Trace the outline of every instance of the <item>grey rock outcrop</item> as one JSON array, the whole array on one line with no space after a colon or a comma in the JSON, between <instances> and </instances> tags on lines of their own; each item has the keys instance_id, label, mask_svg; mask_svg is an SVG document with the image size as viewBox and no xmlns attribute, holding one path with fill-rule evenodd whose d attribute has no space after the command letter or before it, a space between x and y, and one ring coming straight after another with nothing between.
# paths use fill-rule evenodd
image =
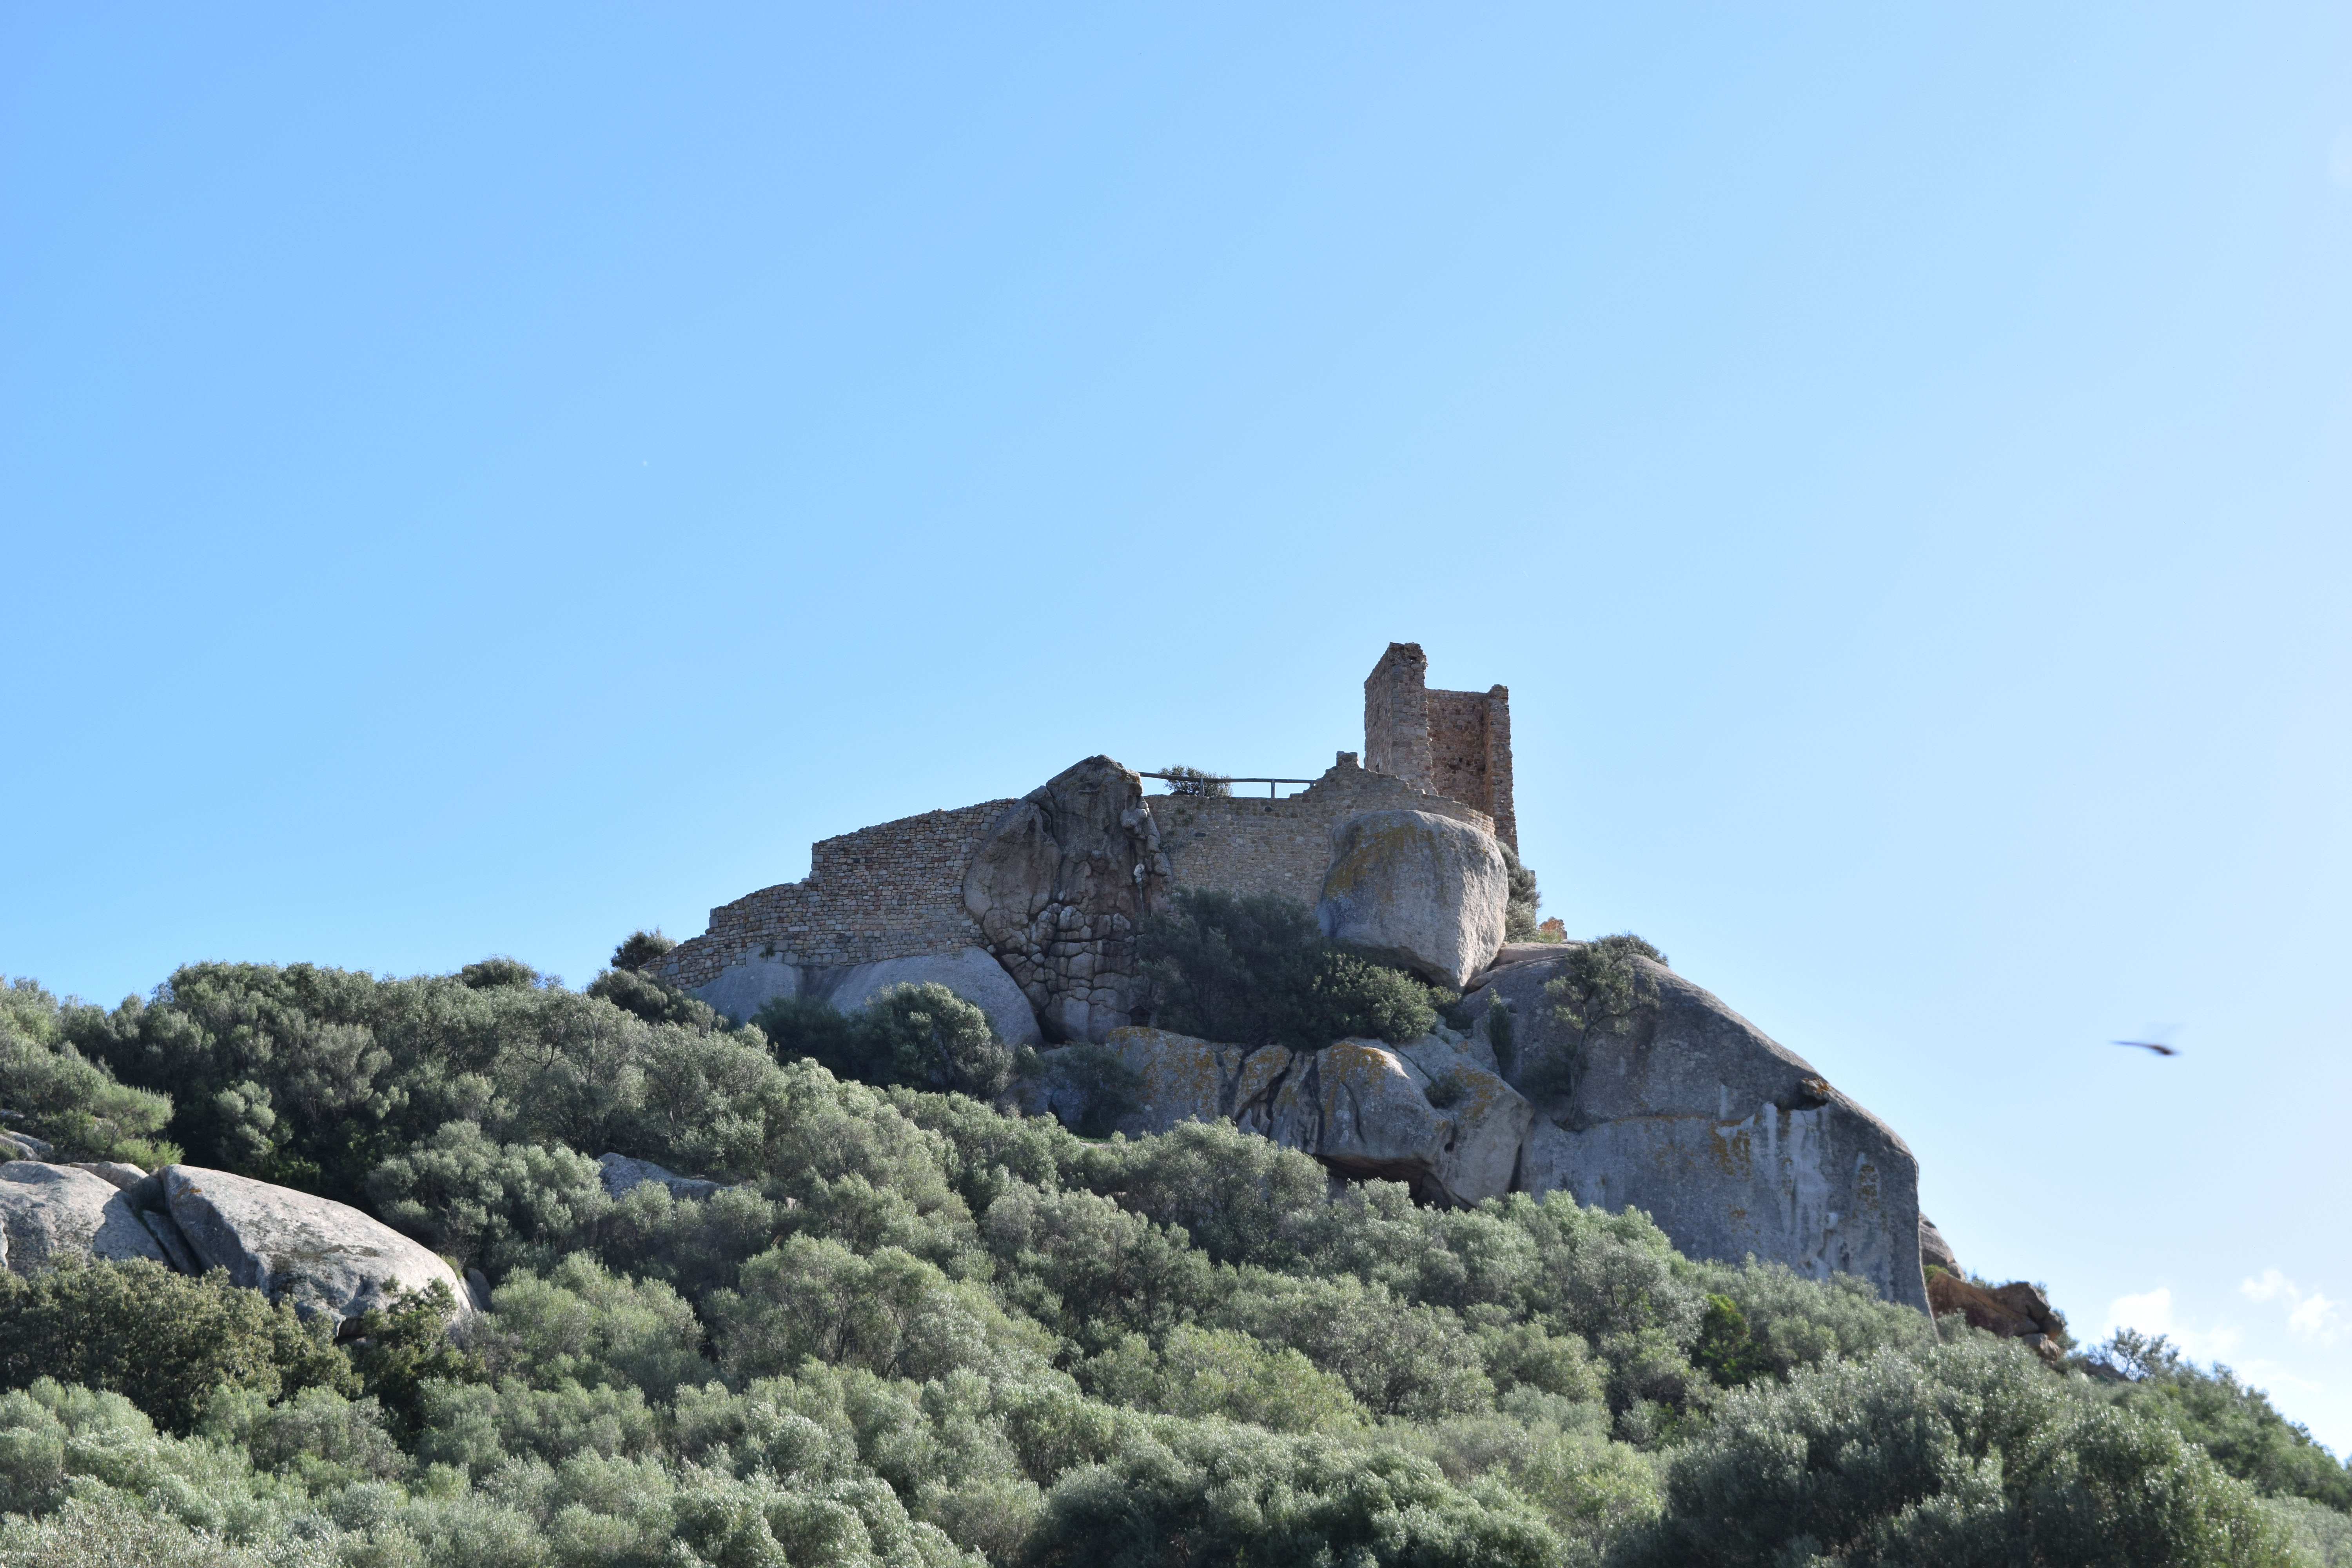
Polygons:
<instances>
[{"instance_id":1,"label":"grey rock outcrop","mask_svg":"<svg viewBox=\"0 0 2352 1568\"><path fill-rule=\"evenodd\" d=\"M1751 1253L1816 1279L1838 1270L1864 1278L1886 1299L1925 1310L1915 1157L1895 1131L1714 996L1661 965L1640 960L1657 986L1656 1001L1628 1031L1592 1041L1573 1097L1545 1100L1522 1151L1518 1188L1537 1194L1563 1187L1585 1204L1645 1209L1684 1253L1734 1263ZM1509 1001L1515 1016L1514 1082L1532 1062L1570 1046L1543 987L1565 967L1560 945L1517 944L1506 950L1465 1005L1480 1016L1497 996Z\"/></svg>"},{"instance_id":2,"label":"grey rock outcrop","mask_svg":"<svg viewBox=\"0 0 2352 1568\"><path fill-rule=\"evenodd\" d=\"M1134 940L1142 915L1160 907L1171 873L1151 814L1143 804L1140 775L1105 756L1096 756L1076 764L1024 798L992 825L971 858L961 886L965 908L981 927L985 943L1027 999L1047 1040L1101 1042L1133 1018L1142 991Z\"/></svg>"},{"instance_id":3,"label":"grey rock outcrop","mask_svg":"<svg viewBox=\"0 0 2352 1568\"><path fill-rule=\"evenodd\" d=\"M821 1002L847 1013L866 1006L877 993L900 984L940 984L982 1009L997 1037L1015 1045L1036 1045L1044 1037L1026 995L988 950L969 945L953 952L917 955L854 965L797 966L780 958L751 953L725 968L715 979L689 993L730 1018L748 1021L768 1002L783 997Z\"/></svg>"},{"instance_id":4,"label":"grey rock outcrop","mask_svg":"<svg viewBox=\"0 0 2352 1568\"><path fill-rule=\"evenodd\" d=\"M1937 1266L1954 1275L1965 1275L1964 1270L1948 1243L1932 1221L1922 1213L1919 1221L1920 1251L1922 1267Z\"/></svg>"},{"instance_id":5,"label":"grey rock outcrop","mask_svg":"<svg viewBox=\"0 0 2352 1568\"><path fill-rule=\"evenodd\" d=\"M165 1263L166 1257L123 1192L99 1176L72 1166L18 1161L0 1164L0 1263L20 1274L29 1274L73 1253L116 1260L141 1258Z\"/></svg>"},{"instance_id":6,"label":"grey rock outcrop","mask_svg":"<svg viewBox=\"0 0 2352 1568\"><path fill-rule=\"evenodd\" d=\"M1313 1155L1340 1174L1403 1181L1425 1200L1468 1205L1509 1191L1517 1155L1533 1114L1531 1106L1504 1081L1438 1036L1397 1047L1368 1040L1345 1040L1318 1052L1221 1045L1159 1029L1128 1026L1112 1032L1107 1046L1139 1079L1134 1110L1117 1124L1130 1134L1165 1131L1184 1121L1228 1119L1247 1130ZM1029 1107L1076 1121L1081 1108L1053 1104L1049 1096Z\"/></svg>"},{"instance_id":7,"label":"grey rock outcrop","mask_svg":"<svg viewBox=\"0 0 2352 1568\"><path fill-rule=\"evenodd\" d=\"M156 1242L171 1266L183 1274L195 1275L204 1272L194 1253L168 1214L160 1210L150 1208L140 1210L139 1217Z\"/></svg>"},{"instance_id":8,"label":"grey rock outcrop","mask_svg":"<svg viewBox=\"0 0 2352 1568\"><path fill-rule=\"evenodd\" d=\"M148 1173L134 1165L119 1162L72 1162L72 1168L88 1172L108 1182L119 1189L131 1189L146 1180Z\"/></svg>"},{"instance_id":9,"label":"grey rock outcrop","mask_svg":"<svg viewBox=\"0 0 2352 1568\"><path fill-rule=\"evenodd\" d=\"M1417 810L1387 810L1348 818L1332 829L1332 857L1316 913L1324 934L1458 991L1488 964L1503 942L1509 879L1501 848L1492 836L1471 825Z\"/></svg>"},{"instance_id":10,"label":"grey rock outcrop","mask_svg":"<svg viewBox=\"0 0 2352 1568\"><path fill-rule=\"evenodd\" d=\"M446 1287L460 1316L470 1315L469 1298L462 1281L439 1257L354 1208L336 1202L219 1171L173 1164L158 1173L164 1206L202 1268L226 1268L233 1283L259 1289L274 1300L291 1299L303 1313L324 1312L339 1322L388 1303L397 1292L425 1290L436 1281Z\"/></svg>"},{"instance_id":11,"label":"grey rock outcrop","mask_svg":"<svg viewBox=\"0 0 2352 1568\"><path fill-rule=\"evenodd\" d=\"M681 1176L655 1163L609 1152L598 1157L601 1182L609 1195L618 1198L648 1181L667 1186L673 1197L682 1199L705 1199L721 1190L722 1184L707 1179Z\"/></svg>"},{"instance_id":12,"label":"grey rock outcrop","mask_svg":"<svg viewBox=\"0 0 2352 1568\"><path fill-rule=\"evenodd\" d=\"M0 1159L45 1163L54 1158L54 1148L46 1142L22 1131L0 1131Z\"/></svg>"},{"instance_id":13,"label":"grey rock outcrop","mask_svg":"<svg viewBox=\"0 0 2352 1568\"><path fill-rule=\"evenodd\" d=\"M747 1021L772 1000L802 997L804 986L803 970L779 956L756 952L743 955L708 983L689 989L689 994L737 1023Z\"/></svg>"}]
</instances>

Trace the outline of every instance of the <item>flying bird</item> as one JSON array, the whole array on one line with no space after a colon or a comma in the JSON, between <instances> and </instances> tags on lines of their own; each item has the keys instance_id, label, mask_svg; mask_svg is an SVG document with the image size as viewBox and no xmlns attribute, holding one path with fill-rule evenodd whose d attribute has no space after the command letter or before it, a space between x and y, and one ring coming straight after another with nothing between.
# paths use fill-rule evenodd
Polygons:
<instances>
[{"instance_id":1,"label":"flying bird","mask_svg":"<svg viewBox=\"0 0 2352 1568\"><path fill-rule=\"evenodd\" d=\"M2172 1057L2179 1054L2175 1047L2162 1043L2136 1040L2115 1040L2110 1043L2118 1046L2144 1048L2164 1057Z\"/></svg>"}]
</instances>

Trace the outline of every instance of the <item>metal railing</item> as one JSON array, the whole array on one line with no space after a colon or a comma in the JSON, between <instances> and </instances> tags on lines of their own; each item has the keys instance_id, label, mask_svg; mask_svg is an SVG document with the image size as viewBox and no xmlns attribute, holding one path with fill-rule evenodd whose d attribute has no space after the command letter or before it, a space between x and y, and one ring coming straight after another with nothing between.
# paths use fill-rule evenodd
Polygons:
<instances>
[{"instance_id":1,"label":"metal railing","mask_svg":"<svg viewBox=\"0 0 2352 1568\"><path fill-rule=\"evenodd\" d=\"M1139 770L1139 776L1178 783L1232 784L1266 783L1269 786L1268 799L1276 799L1273 786L1284 784L1311 784L1319 781L1314 778L1288 778L1184 774Z\"/></svg>"}]
</instances>

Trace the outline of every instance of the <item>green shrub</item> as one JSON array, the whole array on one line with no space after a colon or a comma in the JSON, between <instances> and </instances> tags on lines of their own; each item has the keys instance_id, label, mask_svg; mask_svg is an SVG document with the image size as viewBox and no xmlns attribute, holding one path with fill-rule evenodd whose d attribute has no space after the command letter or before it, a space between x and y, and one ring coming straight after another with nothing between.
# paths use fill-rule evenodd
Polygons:
<instances>
[{"instance_id":1,"label":"green shrub","mask_svg":"<svg viewBox=\"0 0 2352 1568\"><path fill-rule=\"evenodd\" d=\"M1171 764L1160 771L1171 795L1198 797L1229 797L1232 794L1230 779L1182 764Z\"/></svg>"},{"instance_id":2,"label":"green shrub","mask_svg":"<svg viewBox=\"0 0 2352 1568\"><path fill-rule=\"evenodd\" d=\"M1285 1436L1217 1421L1171 1426L1162 1444L1120 1453L1111 1463L1068 1471L1049 1491L1026 1560L1044 1568L1154 1568L1165 1563L1244 1563L1273 1568L1306 1568L1325 1563L1547 1565L1559 1562L1563 1545L1535 1509L1500 1490L1458 1490L1432 1464L1388 1448L1359 1448L1323 1437Z\"/></svg>"},{"instance_id":3,"label":"green shrub","mask_svg":"<svg viewBox=\"0 0 2352 1568\"><path fill-rule=\"evenodd\" d=\"M2352 1516L2302 1497L2266 1496L2260 1500L2263 1514L2284 1533L2299 1558L2298 1568L2352 1568Z\"/></svg>"},{"instance_id":4,"label":"green shrub","mask_svg":"<svg viewBox=\"0 0 2352 1568\"><path fill-rule=\"evenodd\" d=\"M383 1163L369 1176L366 1189L380 1216L446 1255L499 1274L518 1263L551 1264L567 1247L588 1240L593 1225L610 1207L596 1162L568 1148L492 1142L473 1121L452 1121L407 1151Z\"/></svg>"},{"instance_id":5,"label":"green shrub","mask_svg":"<svg viewBox=\"0 0 2352 1568\"><path fill-rule=\"evenodd\" d=\"M1539 941L1539 912L1541 899L1535 872L1522 864L1511 845L1497 839L1507 866L1507 882L1504 941L1514 942Z\"/></svg>"},{"instance_id":6,"label":"green shrub","mask_svg":"<svg viewBox=\"0 0 2352 1568\"><path fill-rule=\"evenodd\" d=\"M2141 1568L2147 1564L2284 1564L2284 1542L2246 1489L2160 1422L2145 1421L2102 1405L2084 1384L2055 1378L2023 1347L1980 1337L1906 1356L1888 1351L1863 1363L1836 1363L1727 1396L1719 1423L1673 1459L1662 1518L1630 1536L1612 1562L1623 1565L1831 1561L1861 1565L1952 1561L2044 1563Z\"/></svg>"},{"instance_id":7,"label":"green shrub","mask_svg":"<svg viewBox=\"0 0 2352 1568\"><path fill-rule=\"evenodd\" d=\"M1014 1062L1013 1049L996 1037L983 1011L941 984L894 984L870 1000L864 1012L872 1058L882 1074L867 1081L959 1091L982 1100L994 1099L1011 1081Z\"/></svg>"},{"instance_id":8,"label":"green shrub","mask_svg":"<svg viewBox=\"0 0 2352 1568\"><path fill-rule=\"evenodd\" d=\"M1314 1051L1345 1037L1366 1037L1401 1042L1429 1031L1439 998L1453 999L1406 974L1326 942L1307 906L1277 895L1238 895L1210 889L1177 889L1171 910L1145 918L1137 946L1152 989L1155 1022L1170 1029L1214 1040Z\"/></svg>"},{"instance_id":9,"label":"green shrub","mask_svg":"<svg viewBox=\"0 0 2352 1568\"><path fill-rule=\"evenodd\" d=\"M247 1388L271 1399L314 1385L356 1394L362 1387L349 1363L331 1344L325 1318L304 1325L290 1303L270 1303L260 1292L230 1284L225 1269L191 1279L146 1259L100 1263L69 1254L57 1265L29 1277L0 1272L0 1388L23 1388L42 1377L123 1395L168 1433L193 1430L215 1387Z\"/></svg>"},{"instance_id":10,"label":"green shrub","mask_svg":"<svg viewBox=\"0 0 2352 1568\"><path fill-rule=\"evenodd\" d=\"M765 1004L753 1019L781 1060L810 1058L839 1077L877 1085L955 1090L984 1100L995 1097L1011 1082L1016 1062L1013 1048L997 1038L982 1009L936 983L889 986L856 1015L845 1015L823 1003L782 997Z\"/></svg>"},{"instance_id":11,"label":"green shrub","mask_svg":"<svg viewBox=\"0 0 2352 1568\"><path fill-rule=\"evenodd\" d=\"M1630 932L1595 938L1572 948L1564 955L1562 973L1546 984L1545 993L1552 1001L1551 1018L1570 1033L1569 1038L1528 1068L1523 1083L1537 1097L1573 1100L1585 1072L1592 1039L1626 1030L1655 999L1657 983L1641 965L1643 958L1663 965L1665 958L1656 948Z\"/></svg>"},{"instance_id":12,"label":"green shrub","mask_svg":"<svg viewBox=\"0 0 2352 1568\"><path fill-rule=\"evenodd\" d=\"M1149 1407L1185 1417L1220 1416L1280 1432L1339 1434L1366 1425L1366 1414L1340 1378L1318 1369L1296 1349L1272 1349L1252 1335L1181 1323L1168 1334L1148 1395Z\"/></svg>"},{"instance_id":13,"label":"green shrub","mask_svg":"<svg viewBox=\"0 0 2352 1568\"><path fill-rule=\"evenodd\" d=\"M678 944L656 928L651 931L637 930L616 946L610 961L613 971L632 972L642 970L655 963Z\"/></svg>"},{"instance_id":14,"label":"green shrub","mask_svg":"<svg viewBox=\"0 0 2352 1568\"><path fill-rule=\"evenodd\" d=\"M725 1022L715 1009L672 984L629 968L614 968L604 971L587 986L585 994L610 1003L650 1023L679 1025L703 1033L724 1026Z\"/></svg>"},{"instance_id":15,"label":"green shrub","mask_svg":"<svg viewBox=\"0 0 2352 1568\"><path fill-rule=\"evenodd\" d=\"M799 1236L744 1265L740 1290L716 1292L707 1308L721 1366L733 1375L758 1376L792 1372L806 1359L862 1367L886 1377L936 1378L961 1366L985 1368L1033 1359L1044 1346L1039 1335L1010 1320L984 1289L949 1279L932 1265L892 1246L862 1257L836 1242Z\"/></svg>"},{"instance_id":16,"label":"green shrub","mask_svg":"<svg viewBox=\"0 0 2352 1568\"><path fill-rule=\"evenodd\" d=\"M0 987L0 1108L14 1113L0 1131L20 1131L45 1140L62 1160L120 1160L150 1169L179 1160L179 1147L156 1137L173 1118L171 1097L121 1084L103 1068L86 1059L66 1037L57 1000L33 981L20 978Z\"/></svg>"},{"instance_id":17,"label":"green shrub","mask_svg":"<svg viewBox=\"0 0 2352 1568\"><path fill-rule=\"evenodd\" d=\"M2245 1386L2229 1368L2216 1364L2209 1373L2186 1361L2165 1336L2149 1337L2121 1330L2086 1359L2123 1373L2130 1381L2118 1394L2123 1403L2137 1413L2165 1421L2186 1438L2200 1445L2224 1470L2266 1493L2303 1497L2337 1510L2352 1510L2352 1466L2338 1462L2300 1425L2286 1421L2261 1391Z\"/></svg>"},{"instance_id":18,"label":"green shrub","mask_svg":"<svg viewBox=\"0 0 2352 1568\"><path fill-rule=\"evenodd\" d=\"M478 1382L488 1374L483 1359L453 1342L447 1331L455 1303L446 1286L437 1279L424 1292L404 1295L388 1307L375 1307L343 1325L341 1334L362 1391L380 1405L388 1426L404 1444L412 1443L425 1419L425 1390L434 1385Z\"/></svg>"},{"instance_id":19,"label":"green shrub","mask_svg":"<svg viewBox=\"0 0 2352 1568\"><path fill-rule=\"evenodd\" d=\"M534 1388L551 1388L572 1382L588 1387L635 1387L655 1402L668 1400L679 1385L703 1383L717 1370L701 1353L703 1330L689 1304L666 1285L612 1273L584 1253L567 1257L544 1278L520 1269L497 1289L493 1298L495 1333L484 1337L483 1352L492 1374L518 1376Z\"/></svg>"},{"instance_id":20,"label":"green shrub","mask_svg":"<svg viewBox=\"0 0 2352 1568\"><path fill-rule=\"evenodd\" d=\"M533 967L509 956L497 955L480 962L462 966L458 978L462 984L473 990L489 990L509 987L535 987L541 984L541 975Z\"/></svg>"}]
</instances>

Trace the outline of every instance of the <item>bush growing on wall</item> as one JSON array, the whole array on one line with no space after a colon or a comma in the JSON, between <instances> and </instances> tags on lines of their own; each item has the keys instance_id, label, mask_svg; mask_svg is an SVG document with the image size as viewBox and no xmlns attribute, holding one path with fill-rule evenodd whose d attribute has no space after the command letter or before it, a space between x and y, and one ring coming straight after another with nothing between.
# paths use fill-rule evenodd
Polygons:
<instances>
[{"instance_id":1,"label":"bush growing on wall","mask_svg":"<svg viewBox=\"0 0 2352 1568\"><path fill-rule=\"evenodd\" d=\"M1192 796L1229 797L1232 792L1230 779L1182 764L1172 764L1162 770L1162 777L1171 795Z\"/></svg>"}]
</instances>

